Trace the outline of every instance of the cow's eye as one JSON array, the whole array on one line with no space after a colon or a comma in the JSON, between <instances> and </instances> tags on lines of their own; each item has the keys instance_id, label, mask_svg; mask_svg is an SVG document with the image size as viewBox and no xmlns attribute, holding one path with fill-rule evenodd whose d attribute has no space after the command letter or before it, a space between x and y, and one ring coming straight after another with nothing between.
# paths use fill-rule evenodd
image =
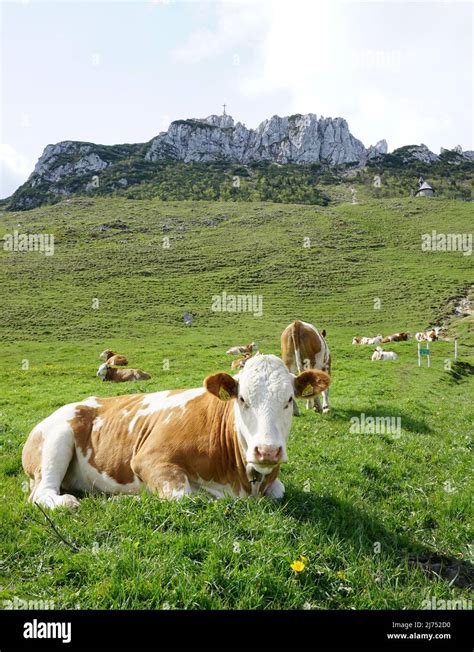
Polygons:
<instances>
[{"instance_id":1,"label":"cow's eye","mask_svg":"<svg viewBox=\"0 0 474 652\"><path fill-rule=\"evenodd\" d=\"M247 404L242 396L241 397L240 395L239 400L243 407L249 407L248 404Z\"/></svg>"},{"instance_id":2,"label":"cow's eye","mask_svg":"<svg viewBox=\"0 0 474 652\"><path fill-rule=\"evenodd\" d=\"M288 401L284 408L285 409L287 409L291 404L293 400L293 397L291 396Z\"/></svg>"}]
</instances>

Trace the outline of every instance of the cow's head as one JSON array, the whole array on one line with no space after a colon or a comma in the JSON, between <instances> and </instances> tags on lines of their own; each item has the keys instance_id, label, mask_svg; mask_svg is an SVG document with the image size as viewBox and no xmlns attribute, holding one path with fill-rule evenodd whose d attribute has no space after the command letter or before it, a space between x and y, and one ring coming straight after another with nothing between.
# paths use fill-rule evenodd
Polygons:
<instances>
[{"instance_id":1,"label":"cow's head","mask_svg":"<svg viewBox=\"0 0 474 652\"><path fill-rule=\"evenodd\" d=\"M101 364L97 372L97 376L103 380L104 382L106 379L107 371L109 367L108 367L107 363Z\"/></svg>"},{"instance_id":2,"label":"cow's head","mask_svg":"<svg viewBox=\"0 0 474 652\"><path fill-rule=\"evenodd\" d=\"M287 461L286 444L290 430L293 412L293 401L297 398L309 399L322 392L329 386L330 378L327 373L317 370L307 370L296 376L290 373L280 358L273 355L258 355L248 360L240 373L235 378L226 373L217 373L206 378L204 383L207 390L223 401L235 399L234 410L237 430L247 465L252 465L259 473L268 474L277 465Z\"/></svg>"},{"instance_id":3,"label":"cow's head","mask_svg":"<svg viewBox=\"0 0 474 652\"><path fill-rule=\"evenodd\" d=\"M115 354L110 350L105 350L99 356L101 360L106 361Z\"/></svg>"},{"instance_id":4,"label":"cow's head","mask_svg":"<svg viewBox=\"0 0 474 652\"><path fill-rule=\"evenodd\" d=\"M382 347L376 347L376 348L373 353L371 358L373 361L378 360L379 360L382 358L382 354L383 350Z\"/></svg>"}]
</instances>

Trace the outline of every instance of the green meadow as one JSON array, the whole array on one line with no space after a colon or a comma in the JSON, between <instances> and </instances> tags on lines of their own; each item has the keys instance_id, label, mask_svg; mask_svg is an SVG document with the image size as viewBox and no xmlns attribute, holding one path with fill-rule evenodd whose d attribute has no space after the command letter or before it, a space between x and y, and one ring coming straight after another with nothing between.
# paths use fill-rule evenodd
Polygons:
<instances>
[{"instance_id":1,"label":"green meadow","mask_svg":"<svg viewBox=\"0 0 474 652\"><path fill-rule=\"evenodd\" d=\"M73 199L27 212L0 212L1 235L14 233L54 234L54 254L0 250L1 313L0 388L0 607L5 600L53 601L55 608L113 609L422 609L426 600L472 600L473 564L472 462L474 337L473 317L457 316L447 321L449 340L431 343L431 368L418 367L415 340L384 345L400 354L396 362L371 362L372 346L351 346L352 336L415 332L448 319L461 298L473 292L473 257L458 251L421 251L422 234L472 232L472 204L455 200L416 198L369 199L329 206L232 202L174 201L105 197ZM289 444L289 463L280 471L287 493L280 503L266 499L210 500L204 494L169 503L147 494L137 497L83 496L78 512L52 512L55 530L38 508L27 502L28 493L21 463L21 449L32 427L61 405L93 395L100 396L199 386L210 372L231 369L227 347L256 340L262 353L279 354L280 332L297 317L326 330L333 363L329 416L303 410L300 418L294 418ZM101 383L96 376L100 352L106 348L128 355L130 365L151 373L151 381L123 384ZM212 311L214 297L223 293L261 297L263 313ZM358 432L354 425L361 416L391 417L401 425L397 432ZM453 337L459 337L459 358L455 363ZM303 560L304 569L297 573L290 565ZM185 312L193 316L192 326L182 322Z\"/></svg>"}]
</instances>

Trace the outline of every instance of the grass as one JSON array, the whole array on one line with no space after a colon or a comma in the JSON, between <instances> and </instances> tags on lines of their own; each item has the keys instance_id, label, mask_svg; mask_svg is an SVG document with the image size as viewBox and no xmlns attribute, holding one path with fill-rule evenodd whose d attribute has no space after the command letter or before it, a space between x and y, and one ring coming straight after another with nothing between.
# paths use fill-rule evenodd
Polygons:
<instances>
[{"instance_id":1,"label":"grass","mask_svg":"<svg viewBox=\"0 0 474 652\"><path fill-rule=\"evenodd\" d=\"M24 213L1 213L2 232L54 233L55 255L0 252L2 289L0 415L0 599L53 600L56 608L184 608L188 609L421 608L424 598L469 599L472 594L472 489L470 485L472 444L472 318L451 320L449 334L460 336L460 365L445 365L453 355L453 342L432 343L432 369L417 367L414 341L390 345L401 357L394 363L371 363L371 347L351 347L351 336L419 330L441 320L472 283L472 258L457 252L422 253L421 234L436 231L468 233L471 227L470 205L456 201L413 199L372 200L362 204L321 207L272 204L136 201L121 198L78 199ZM199 386L209 372L229 368L228 346L256 339L264 353L278 353L280 331L296 317L326 328L333 357L332 412L326 417L307 412L293 422L288 463L281 473L288 492L280 504L266 500L211 501L200 495L177 503L163 502L153 496L127 497L84 496L77 514L54 512L56 527L77 552L55 535L39 511L27 503L20 449L34 424L63 404L88 396ZM97 380L98 355L106 346L128 355L131 364L152 373L151 381L114 386ZM222 292L263 295L263 316L211 312L212 296ZM401 435L351 433L351 418L360 414L401 417ZM305 569L297 574L289 565L305 556ZM445 560L439 577L432 572L436 559ZM184 311L195 317L191 328L182 323ZM462 560L462 573L453 577L454 560ZM163 248L163 237L169 237L170 248ZM416 565L414 558L431 562Z\"/></svg>"}]
</instances>

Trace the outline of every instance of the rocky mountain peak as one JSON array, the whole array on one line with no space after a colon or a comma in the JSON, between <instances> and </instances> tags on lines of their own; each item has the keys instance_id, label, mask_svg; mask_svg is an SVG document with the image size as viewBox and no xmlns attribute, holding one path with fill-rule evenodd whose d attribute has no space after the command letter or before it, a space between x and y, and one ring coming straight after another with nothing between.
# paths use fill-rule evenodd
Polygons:
<instances>
[{"instance_id":1,"label":"rocky mountain peak","mask_svg":"<svg viewBox=\"0 0 474 652\"><path fill-rule=\"evenodd\" d=\"M343 118L318 118L316 114L311 113L282 117L275 115L265 120L255 129L248 129L242 122L235 123L231 115L211 115L204 119L178 120L173 122L167 132L160 134L152 140L144 158L152 162L169 158L186 161L210 161L223 158L240 163L267 160L279 163L299 163L322 162L332 165L350 163L363 166L367 159L367 153L363 144L350 133L347 123Z\"/></svg>"},{"instance_id":2,"label":"rocky mountain peak","mask_svg":"<svg viewBox=\"0 0 474 652\"><path fill-rule=\"evenodd\" d=\"M264 120L255 128L248 128L224 112L220 115L212 114L202 118L180 119L173 121L167 130L160 133L147 143L106 146L87 142L65 141L47 146L27 181L12 195L11 206L15 208L31 208L55 196L67 196L81 189L98 188L99 180L94 177L104 170L100 183L105 182L112 191L129 186L129 177L136 180L153 179L156 172L155 162L222 162L245 165L262 162L284 164L319 164L323 166L340 166L363 167L369 163L382 164L387 154L395 164L406 165L444 161L455 165L474 160L474 152L463 152L459 145L452 150L443 150L439 156L430 151L425 144L402 147L388 155L387 141L383 139L367 148L351 134L347 121L341 117L331 118L312 113L284 116L274 115Z\"/></svg>"}]
</instances>

